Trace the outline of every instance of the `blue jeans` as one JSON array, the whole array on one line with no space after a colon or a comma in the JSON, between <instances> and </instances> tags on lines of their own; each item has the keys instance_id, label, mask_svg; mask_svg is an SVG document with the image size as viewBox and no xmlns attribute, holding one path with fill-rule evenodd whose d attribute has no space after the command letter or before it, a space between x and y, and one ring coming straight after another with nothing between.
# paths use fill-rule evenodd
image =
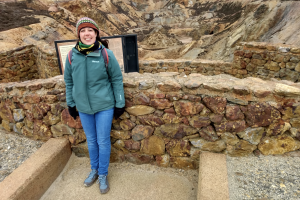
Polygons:
<instances>
[{"instance_id":1,"label":"blue jeans","mask_svg":"<svg viewBox=\"0 0 300 200\"><path fill-rule=\"evenodd\" d=\"M111 149L110 134L112 122L113 118L114 108L98 112L94 114L87 114L79 112L80 117L81 121L87 140L88 147L90 159L91 169L97 169L99 175L108 175L108 169L110 158Z\"/></svg>"}]
</instances>

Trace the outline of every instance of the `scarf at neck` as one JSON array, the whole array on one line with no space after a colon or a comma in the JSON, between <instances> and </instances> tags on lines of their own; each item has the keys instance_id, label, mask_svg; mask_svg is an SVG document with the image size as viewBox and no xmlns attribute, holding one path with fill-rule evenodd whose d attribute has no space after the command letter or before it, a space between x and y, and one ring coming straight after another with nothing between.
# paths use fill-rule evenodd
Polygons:
<instances>
[{"instance_id":1,"label":"scarf at neck","mask_svg":"<svg viewBox=\"0 0 300 200\"><path fill-rule=\"evenodd\" d=\"M100 48L102 44L100 44L102 43L96 40L94 44L90 45L83 44L82 42L78 41L75 47L79 52L85 55L86 55Z\"/></svg>"}]
</instances>

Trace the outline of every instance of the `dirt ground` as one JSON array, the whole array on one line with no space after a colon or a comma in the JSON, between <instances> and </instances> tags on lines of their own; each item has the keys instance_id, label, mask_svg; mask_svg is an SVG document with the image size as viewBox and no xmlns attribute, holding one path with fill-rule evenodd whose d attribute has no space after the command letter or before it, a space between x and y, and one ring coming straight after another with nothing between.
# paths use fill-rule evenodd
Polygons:
<instances>
[{"instance_id":1,"label":"dirt ground","mask_svg":"<svg viewBox=\"0 0 300 200\"><path fill-rule=\"evenodd\" d=\"M49 11L43 10L33 10L28 8L26 4L26 2L0 2L0 14L1 12L0 19L0 32L15 28L21 27L25 27L31 24L38 23L40 23L40 20L34 17L34 15L42 15L46 16L51 17L48 12Z\"/></svg>"},{"instance_id":2,"label":"dirt ground","mask_svg":"<svg viewBox=\"0 0 300 200\"><path fill-rule=\"evenodd\" d=\"M126 200L159 200L163 199L190 200L196 200L198 184L198 170L185 170L169 168L164 168L151 165L136 165L129 163L111 163L109 167L109 173L108 178L110 186L110 190L106 195L101 195L99 189L99 184L96 183L90 187L84 187L83 182L90 170L89 159L85 157L77 157L73 154L64 170L40 200L77 200L81 199Z\"/></svg>"}]
</instances>

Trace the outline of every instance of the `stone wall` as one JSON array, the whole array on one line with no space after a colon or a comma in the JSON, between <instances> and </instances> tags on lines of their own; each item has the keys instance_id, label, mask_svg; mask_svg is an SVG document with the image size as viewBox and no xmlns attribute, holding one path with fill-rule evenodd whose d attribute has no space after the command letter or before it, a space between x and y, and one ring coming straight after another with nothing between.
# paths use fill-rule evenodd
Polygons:
<instances>
[{"instance_id":1,"label":"stone wall","mask_svg":"<svg viewBox=\"0 0 300 200\"><path fill-rule=\"evenodd\" d=\"M177 59L175 60L168 59L164 60L145 60L147 61L141 60L139 62L139 72L143 74L144 73L149 73L172 72L179 72L179 73L183 72L187 75L191 74L192 73L200 73L204 75L230 74L232 70L232 63L228 62L219 61L203 60L199 59L191 60Z\"/></svg>"},{"instance_id":2,"label":"stone wall","mask_svg":"<svg viewBox=\"0 0 300 200\"><path fill-rule=\"evenodd\" d=\"M181 59L173 60L154 60L148 61L140 60L139 65L140 73L183 72L187 75L194 73L200 73L204 75L211 75L228 74L238 78L254 77L258 77L262 79L272 79L272 78L296 82L300 82L300 48L281 44L274 45L274 44L252 42L250 43L242 43L237 48L234 54L234 58L233 62L216 61L196 59L194 60L185 60ZM30 80L40 78L48 78L56 76L60 74L55 48L49 47L42 47L30 45L0 53L0 82L14 82Z\"/></svg>"},{"instance_id":3,"label":"stone wall","mask_svg":"<svg viewBox=\"0 0 300 200\"><path fill-rule=\"evenodd\" d=\"M43 78L47 78L59 75L60 73L58 65L56 53L54 49L52 48L47 49L47 48L42 49L42 48L33 45L29 45L13 49L9 51L4 52L0 52L0 83L15 82L19 82L36 79Z\"/></svg>"},{"instance_id":4,"label":"stone wall","mask_svg":"<svg viewBox=\"0 0 300 200\"><path fill-rule=\"evenodd\" d=\"M252 43L242 43L237 49L234 54L233 69L240 70L246 70L244 75L238 74L235 76L239 78L250 77L257 77L265 79L276 78L276 79L287 80L295 82L300 82L300 48L288 45L251 42Z\"/></svg>"},{"instance_id":5,"label":"stone wall","mask_svg":"<svg viewBox=\"0 0 300 200\"><path fill-rule=\"evenodd\" d=\"M124 87L126 102L126 111L119 120L114 120L112 125L111 138L112 145L111 162L117 162L128 161L136 164L151 163L164 167L186 168L193 169L198 167L199 152L204 151L223 153L233 156L246 156L252 154L283 154L300 149L300 84L287 81L265 81L258 78L239 79L228 75L204 76L200 74L183 75L175 72L154 74L146 73L142 74L136 73L124 74ZM75 120L69 116L65 100L65 86L62 75L51 78L35 80L21 83L0 83L0 93L1 97L0 110L1 124L3 128L34 139L47 140L52 137L64 137L68 138L75 153L80 156L88 155L85 135L79 118Z\"/></svg>"},{"instance_id":6,"label":"stone wall","mask_svg":"<svg viewBox=\"0 0 300 200\"><path fill-rule=\"evenodd\" d=\"M36 55L34 51L35 47L32 45L28 46L26 46L11 50L12 51L4 52L0 52L0 82L4 83L7 82L13 82L30 80L34 79L39 78L38 69L36 62Z\"/></svg>"},{"instance_id":7,"label":"stone wall","mask_svg":"<svg viewBox=\"0 0 300 200\"><path fill-rule=\"evenodd\" d=\"M38 47L38 45L35 49L35 52L37 56L37 60L36 61L39 71L39 78L48 78L60 75L60 69L59 71L58 61L56 53L56 50L52 47Z\"/></svg>"},{"instance_id":8,"label":"stone wall","mask_svg":"<svg viewBox=\"0 0 300 200\"><path fill-rule=\"evenodd\" d=\"M237 48L234 54L234 58L233 62L228 62L196 59L194 60L161 60L139 61L140 73L178 72L183 72L187 75L193 73L200 73L204 75L209 75L228 74L238 78L254 77L258 77L262 79L270 79L272 78L284 80L289 80L295 82L300 82L300 48L281 44L273 45L275 44L260 43L252 42L250 43L242 43Z\"/></svg>"}]
</instances>

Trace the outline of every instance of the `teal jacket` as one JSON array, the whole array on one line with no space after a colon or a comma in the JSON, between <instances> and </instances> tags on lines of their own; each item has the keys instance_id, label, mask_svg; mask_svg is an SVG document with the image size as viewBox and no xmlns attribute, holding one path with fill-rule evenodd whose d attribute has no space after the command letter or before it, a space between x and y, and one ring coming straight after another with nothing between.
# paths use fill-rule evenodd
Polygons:
<instances>
[{"instance_id":1,"label":"teal jacket","mask_svg":"<svg viewBox=\"0 0 300 200\"><path fill-rule=\"evenodd\" d=\"M67 56L64 73L64 78L66 86L66 95L67 105L71 107L77 106L76 107L79 112L88 114L92 114L115 107L121 108L125 106L125 102L123 84L123 77L118 63L112 51L107 48L107 52L109 59L108 70L109 76L108 76L105 65L104 59L101 53L101 50L97 50L86 55L81 54L79 51L74 48L72 50L72 66L70 64Z\"/></svg>"}]
</instances>

